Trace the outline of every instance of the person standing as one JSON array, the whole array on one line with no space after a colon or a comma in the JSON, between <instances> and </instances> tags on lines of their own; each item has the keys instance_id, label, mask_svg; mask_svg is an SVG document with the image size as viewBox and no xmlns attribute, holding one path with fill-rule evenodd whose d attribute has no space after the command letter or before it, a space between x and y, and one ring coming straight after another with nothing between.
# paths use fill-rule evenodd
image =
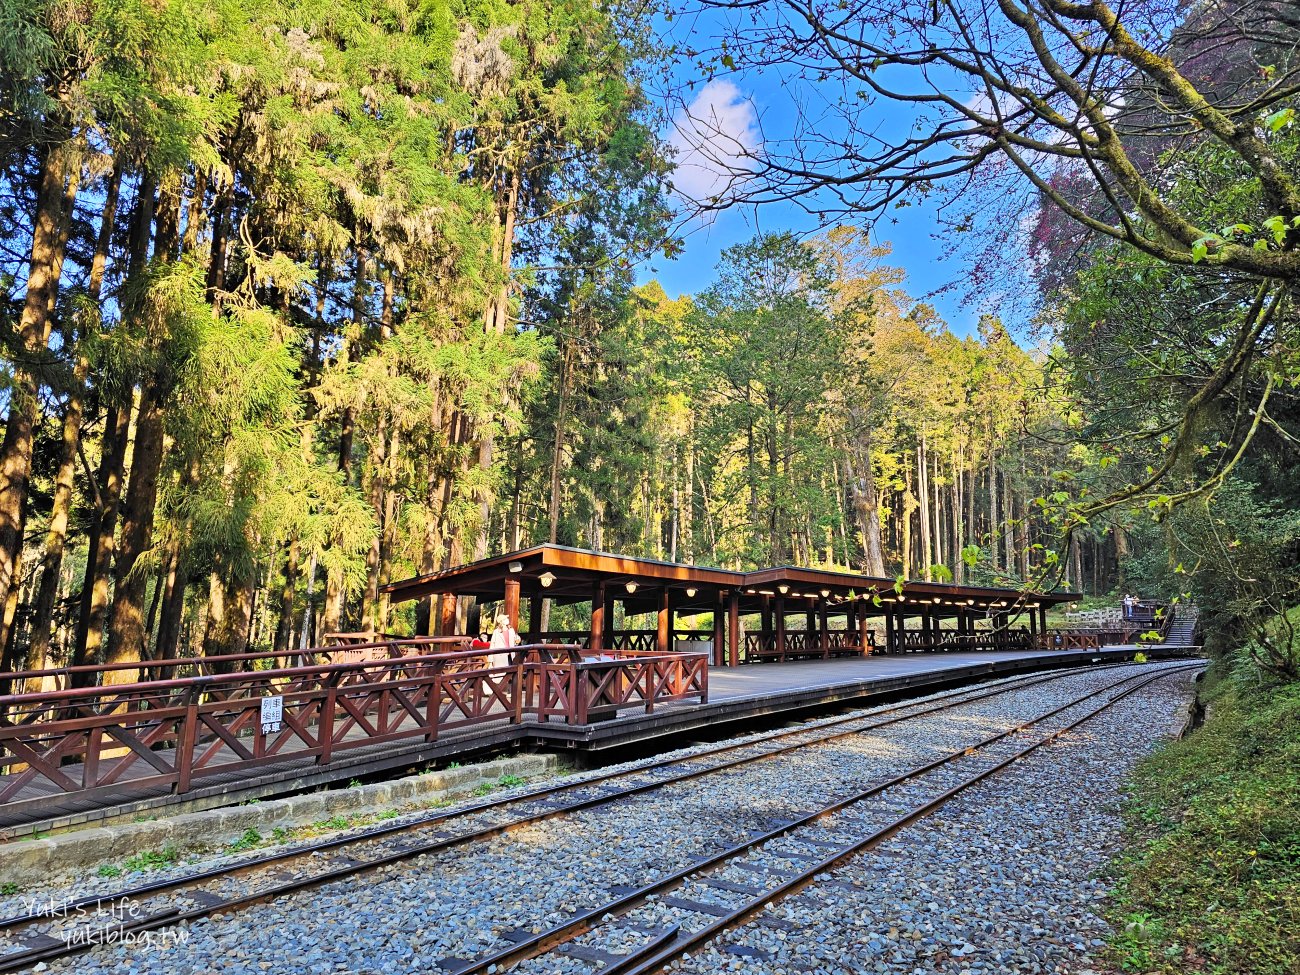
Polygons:
<instances>
[{"instance_id":1,"label":"person standing","mask_svg":"<svg viewBox=\"0 0 1300 975\"><path fill-rule=\"evenodd\" d=\"M519 645L521 640L508 615L503 613L497 616L489 644L489 649L495 651L509 650ZM489 658L490 666L505 666L511 661L507 653L492 653Z\"/></svg>"}]
</instances>

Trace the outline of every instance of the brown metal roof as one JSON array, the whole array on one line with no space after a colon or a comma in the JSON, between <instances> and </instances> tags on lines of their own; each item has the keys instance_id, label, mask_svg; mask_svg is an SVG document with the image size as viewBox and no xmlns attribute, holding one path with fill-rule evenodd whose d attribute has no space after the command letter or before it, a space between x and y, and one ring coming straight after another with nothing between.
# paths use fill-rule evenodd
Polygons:
<instances>
[{"instance_id":1,"label":"brown metal roof","mask_svg":"<svg viewBox=\"0 0 1300 975\"><path fill-rule=\"evenodd\" d=\"M798 612L799 599L808 599L810 608L824 591L832 606L867 595L887 607L900 599L893 579L819 569L783 566L747 572L697 566L546 544L385 585L395 603L441 593L473 596L490 600L502 598L506 579L518 580L522 596L543 595L564 604L591 600L593 584L599 581L615 587L615 595L630 614L655 609L663 588L672 589L672 602L676 608L706 611L713 609L720 592L738 591L746 607L759 605L765 596L784 595L787 611ZM1053 605L1080 598L1078 593L1027 594L1017 590L907 580L902 586L902 602L942 615L965 607L981 610L1024 607L1031 603ZM636 591L626 591L631 582Z\"/></svg>"}]
</instances>

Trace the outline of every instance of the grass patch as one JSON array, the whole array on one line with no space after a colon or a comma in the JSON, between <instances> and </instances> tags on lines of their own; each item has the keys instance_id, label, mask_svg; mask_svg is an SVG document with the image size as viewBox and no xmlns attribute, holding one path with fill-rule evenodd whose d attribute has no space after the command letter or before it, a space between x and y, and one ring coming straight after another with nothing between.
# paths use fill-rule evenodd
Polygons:
<instances>
[{"instance_id":1,"label":"grass patch","mask_svg":"<svg viewBox=\"0 0 1300 975\"><path fill-rule=\"evenodd\" d=\"M125 869L132 872L142 872L174 866L179 860L179 849L169 846L161 850L153 851L144 851L127 859L125 863Z\"/></svg>"},{"instance_id":2,"label":"grass patch","mask_svg":"<svg viewBox=\"0 0 1300 975\"><path fill-rule=\"evenodd\" d=\"M1208 721L1187 739L1162 747L1138 767L1126 811L1133 842L1119 865L1118 891L1110 919L1116 930L1111 947L1114 962L1124 971L1234 973L1293 975L1300 971L1300 685L1250 690L1222 680L1207 693L1212 705Z\"/></svg>"}]
</instances>

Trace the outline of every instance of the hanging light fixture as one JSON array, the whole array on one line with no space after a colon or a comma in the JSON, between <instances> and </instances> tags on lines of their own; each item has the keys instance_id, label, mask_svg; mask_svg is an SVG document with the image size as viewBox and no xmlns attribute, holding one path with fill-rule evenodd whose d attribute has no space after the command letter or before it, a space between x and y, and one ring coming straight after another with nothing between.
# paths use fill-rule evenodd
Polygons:
<instances>
[{"instance_id":1,"label":"hanging light fixture","mask_svg":"<svg viewBox=\"0 0 1300 975\"><path fill-rule=\"evenodd\" d=\"M638 584L633 580L628 580L625 584L626 591L630 594L634 594L638 588Z\"/></svg>"},{"instance_id":2,"label":"hanging light fixture","mask_svg":"<svg viewBox=\"0 0 1300 975\"><path fill-rule=\"evenodd\" d=\"M685 591L688 598L694 598L696 595L698 590L694 587L688 587Z\"/></svg>"},{"instance_id":3,"label":"hanging light fixture","mask_svg":"<svg viewBox=\"0 0 1300 975\"><path fill-rule=\"evenodd\" d=\"M824 599L830 596L830 589L823 589L819 592Z\"/></svg>"},{"instance_id":4,"label":"hanging light fixture","mask_svg":"<svg viewBox=\"0 0 1300 975\"><path fill-rule=\"evenodd\" d=\"M778 585L778 591L783 595L788 594L790 590L789 584L782 584Z\"/></svg>"},{"instance_id":5,"label":"hanging light fixture","mask_svg":"<svg viewBox=\"0 0 1300 975\"><path fill-rule=\"evenodd\" d=\"M523 567L522 562L518 561L513 561L508 564L508 571L512 574L516 574L522 571Z\"/></svg>"},{"instance_id":6,"label":"hanging light fixture","mask_svg":"<svg viewBox=\"0 0 1300 975\"><path fill-rule=\"evenodd\" d=\"M543 588L548 588L552 585L556 578L552 573L548 571L539 576L538 580Z\"/></svg>"}]
</instances>

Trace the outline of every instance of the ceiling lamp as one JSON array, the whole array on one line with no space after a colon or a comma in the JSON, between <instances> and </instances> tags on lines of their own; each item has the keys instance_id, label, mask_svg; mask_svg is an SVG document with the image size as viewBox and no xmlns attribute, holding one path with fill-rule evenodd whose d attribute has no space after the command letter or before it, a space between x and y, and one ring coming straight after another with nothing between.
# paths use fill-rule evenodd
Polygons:
<instances>
[{"instance_id":1,"label":"ceiling lamp","mask_svg":"<svg viewBox=\"0 0 1300 975\"><path fill-rule=\"evenodd\" d=\"M556 577L552 573L548 571L539 576L539 582L543 588L549 588L553 583Z\"/></svg>"},{"instance_id":2,"label":"ceiling lamp","mask_svg":"<svg viewBox=\"0 0 1300 975\"><path fill-rule=\"evenodd\" d=\"M685 591L688 598L694 598L696 595L698 590L694 587L688 587Z\"/></svg>"},{"instance_id":3,"label":"ceiling lamp","mask_svg":"<svg viewBox=\"0 0 1300 975\"><path fill-rule=\"evenodd\" d=\"M823 589L819 592L824 599L830 596L830 589Z\"/></svg>"},{"instance_id":4,"label":"ceiling lamp","mask_svg":"<svg viewBox=\"0 0 1300 975\"><path fill-rule=\"evenodd\" d=\"M788 594L790 589L789 585L784 583L777 586L779 592L783 595Z\"/></svg>"},{"instance_id":5,"label":"ceiling lamp","mask_svg":"<svg viewBox=\"0 0 1300 975\"><path fill-rule=\"evenodd\" d=\"M625 584L625 588L628 594L634 594L638 588L638 584L633 580L628 580Z\"/></svg>"},{"instance_id":6,"label":"ceiling lamp","mask_svg":"<svg viewBox=\"0 0 1300 975\"><path fill-rule=\"evenodd\" d=\"M973 598L968 598L966 601L967 605L974 605L975 601Z\"/></svg>"},{"instance_id":7,"label":"ceiling lamp","mask_svg":"<svg viewBox=\"0 0 1300 975\"><path fill-rule=\"evenodd\" d=\"M518 561L513 561L508 564L508 571L512 574L516 574L522 571L523 567L522 562Z\"/></svg>"}]
</instances>

